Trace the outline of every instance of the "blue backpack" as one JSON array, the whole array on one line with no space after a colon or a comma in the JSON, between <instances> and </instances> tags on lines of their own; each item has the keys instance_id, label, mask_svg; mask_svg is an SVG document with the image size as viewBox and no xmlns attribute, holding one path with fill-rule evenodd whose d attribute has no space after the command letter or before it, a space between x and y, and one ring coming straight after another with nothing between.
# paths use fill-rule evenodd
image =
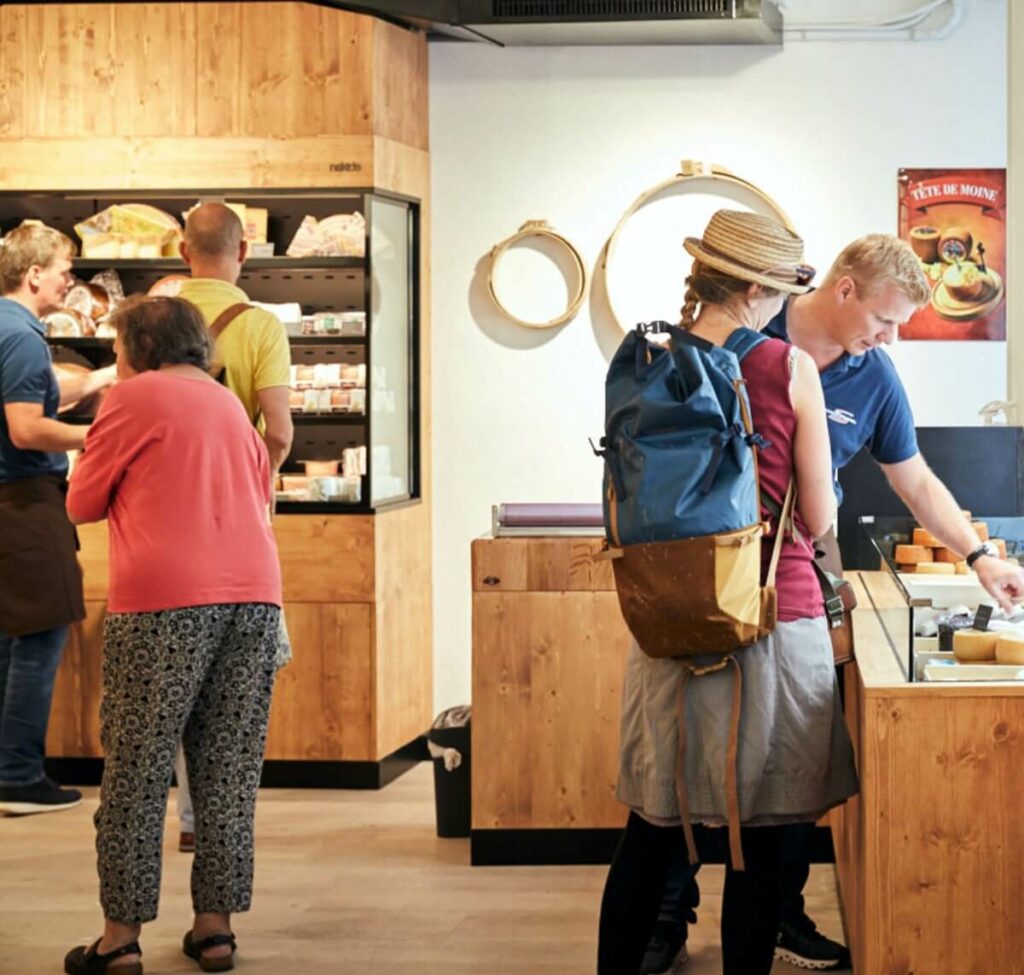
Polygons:
<instances>
[{"instance_id":1,"label":"blue backpack","mask_svg":"<svg viewBox=\"0 0 1024 975\"><path fill-rule=\"evenodd\" d=\"M658 322L637 327L621 344L607 372L605 433L599 453L605 460L603 497L606 533L623 617L640 648L651 657L711 657L686 663L680 688L680 762L685 754L685 696L688 679L734 665L736 673L727 780L731 848L734 866L742 868L735 772L740 706L740 670L732 654L774 630L777 612L774 581L784 530L794 505L793 481L778 515L779 524L766 584L761 585L761 543L766 527L762 520L757 451L771 446L754 429L740 364L745 356L767 338L755 331L739 327L721 348L676 326ZM678 775L680 805L691 861L696 857L687 811L684 776ZM670 337L666 345L650 343L648 335L661 333Z\"/></svg>"}]
</instances>

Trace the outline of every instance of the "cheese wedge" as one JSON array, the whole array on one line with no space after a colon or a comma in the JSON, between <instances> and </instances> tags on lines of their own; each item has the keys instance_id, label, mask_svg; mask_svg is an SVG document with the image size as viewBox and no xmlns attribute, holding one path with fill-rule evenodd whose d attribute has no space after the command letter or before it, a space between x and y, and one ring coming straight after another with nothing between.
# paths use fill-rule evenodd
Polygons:
<instances>
[{"instance_id":1,"label":"cheese wedge","mask_svg":"<svg viewBox=\"0 0 1024 975\"><path fill-rule=\"evenodd\" d=\"M971 522L971 528L975 531L982 542L989 540L989 533L987 523L978 521L979 522Z\"/></svg>"},{"instance_id":2,"label":"cheese wedge","mask_svg":"<svg viewBox=\"0 0 1024 975\"><path fill-rule=\"evenodd\" d=\"M1024 632L1004 631L999 636L996 646L996 659L999 664L1014 664L1024 666Z\"/></svg>"},{"instance_id":3,"label":"cheese wedge","mask_svg":"<svg viewBox=\"0 0 1024 975\"><path fill-rule=\"evenodd\" d=\"M998 634L994 632L965 629L953 633L953 652L957 660L974 662L979 661L990 661L995 659Z\"/></svg>"},{"instance_id":4,"label":"cheese wedge","mask_svg":"<svg viewBox=\"0 0 1024 975\"><path fill-rule=\"evenodd\" d=\"M956 566L952 563L926 562L922 563L918 563L916 567L918 574L952 575L956 574Z\"/></svg>"},{"instance_id":5,"label":"cheese wedge","mask_svg":"<svg viewBox=\"0 0 1024 975\"><path fill-rule=\"evenodd\" d=\"M912 536L912 540L913 544L931 548L936 548L941 547L943 543L929 532L922 528L914 528Z\"/></svg>"},{"instance_id":6,"label":"cheese wedge","mask_svg":"<svg viewBox=\"0 0 1024 975\"><path fill-rule=\"evenodd\" d=\"M933 561L933 556L932 549L921 545L897 545L895 549L895 561L902 564L910 564L927 563Z\"/></svg>"}]
</instances>

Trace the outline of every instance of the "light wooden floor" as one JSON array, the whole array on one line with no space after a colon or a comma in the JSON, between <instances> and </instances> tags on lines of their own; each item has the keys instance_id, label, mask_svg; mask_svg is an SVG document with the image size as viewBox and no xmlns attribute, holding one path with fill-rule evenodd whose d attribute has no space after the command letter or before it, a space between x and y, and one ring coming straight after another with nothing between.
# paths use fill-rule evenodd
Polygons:
<instances>
[{"instance_id":1,"label":"light wooden floor","mask_svg":"<svg viewBox=\"0 0 1024 975\"><path fill-rule=\"evenodd\" d=\"M556 975L592 975L594 968L598 906L606 871L605 867L469 867L468 840L438 840L434 834L431 769L424 763L380 792L266 790L261 794L257 825L257 871L253 911L235 919L240 943L238 970L253 975L343 975L407 972L411 975ZM89 789L84 804L67 812L20 818L0 817L0 975L60 972L66 949L93 939L100 931L92 819L97 803L96 789ZM180 954L180 937L189 922L188 873L191 858L176 852L177 821L172 808L168 823L161 917L143 930L146 973L192 973L199 970ZM720 973L717 937L722 867L706 867L701 874L703 900L699 923L690 933L691 962L682 970L688 975ZM809 887L810 912L826 934L841 937L832 867L815 867ZM778 962L773 972L793 974L797 970Z\"/></svg>"}]
</instances>

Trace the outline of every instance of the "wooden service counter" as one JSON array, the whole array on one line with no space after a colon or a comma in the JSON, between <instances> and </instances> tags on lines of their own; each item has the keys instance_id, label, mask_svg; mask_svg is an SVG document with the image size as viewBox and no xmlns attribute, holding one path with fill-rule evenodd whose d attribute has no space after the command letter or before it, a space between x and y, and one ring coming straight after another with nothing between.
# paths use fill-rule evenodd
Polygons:
<instances>
[{"instance_id":1,"label":"wooden service counter","mask_svg":"<svg viewBox=\"0 0 1024 975\"><path fill-rule=\"evenodd\" d=\"M859 604L855 614L856 663L844 669L846 717L855 745L861 782L861 794L833 814L834 842L848 937L857 975L992 975L1024 972L1024 924L1021 919L1024 885L1024 684L908 683L877 612L900 608L890 576L879 571L854 575Z\"/></svg>"},{"instance_id":2,"label":"wooden service counter","mask_svg":"<svg viewBox=\"0 0 1024 975\"><path fill-rule=\"evenodd\" d=\"M264 784L372 788L381 786L421 758L419 738L429 726L432 714L432 661L429 630L422 622L430 619L430 542L428 513L421 503L371 515L279 515L274 521L282 567L286 616L295 659L279 672L275 689L266 754ZM79 528L87 619L74 627L56 681L47 746L53 765L66 782L96 782L101 758L98 715L101 685L102 627L107 595L107 527L103 523Z\"/></svg>"}]
</instances>

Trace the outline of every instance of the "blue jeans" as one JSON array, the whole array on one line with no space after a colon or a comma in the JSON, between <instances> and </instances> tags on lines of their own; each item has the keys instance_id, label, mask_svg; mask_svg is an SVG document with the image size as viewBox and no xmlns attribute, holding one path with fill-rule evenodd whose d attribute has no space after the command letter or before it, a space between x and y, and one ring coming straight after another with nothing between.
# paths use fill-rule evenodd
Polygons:
<instances>
[{"instance_id":1,"label":"blue jeans","mask_svg":"<svg viewBox=\"0 0 1024 975\"><path fill-rule=\"evenodd\" d=\"M45 741L55 677L69 630L66 625L52 630L15 637L0 632L0 786L23 786L36 784L44 778Z\"/></svg>"}]
</instances>

